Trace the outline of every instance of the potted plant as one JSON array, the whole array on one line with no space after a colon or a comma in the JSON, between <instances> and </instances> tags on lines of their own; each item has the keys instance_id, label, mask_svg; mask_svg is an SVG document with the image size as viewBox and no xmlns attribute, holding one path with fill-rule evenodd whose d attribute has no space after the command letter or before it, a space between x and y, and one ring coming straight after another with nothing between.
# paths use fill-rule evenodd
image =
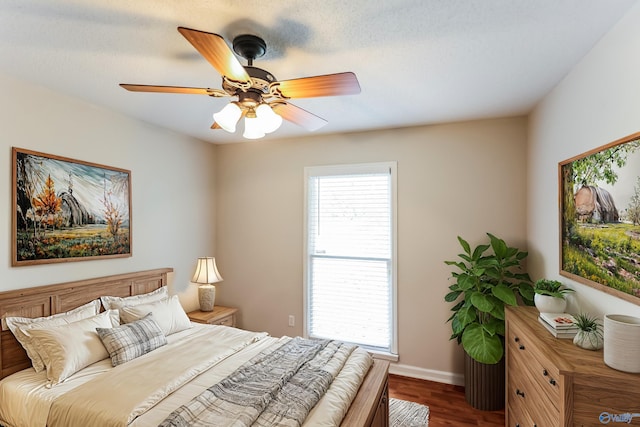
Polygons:
<instances>
[{"instance_id":1,"label":"potted plant","mask_svg":"<svg viewBox=\"0 0 640 427\"><path fill-rule=\"evenodd\" d=\"M576 326L579 330L573 340L574 344L582 348L589 350L598 350L603 347L603 336L598 318L584 313L574 316Z\"/></svg>"},{"instance_id":2,"label":"potted plant","mask_svg":"<svg viewBox=\"0 0 640 427\"><path fill-rule=\"evenodd\" d=\"M528 305L533 305L534 292L528 274L522 270L522 262L528 253L508 246L505 241L487 232L489 244L481 244L472 249L468 242L458 236L458 240L464 252L457 256L461 259L454 261L444 261L448 265L456 267L457 271L452 272L453 283L448 287L450 291L445 297L446 302L455 303L452 309L453 313L447 321L451 322L452 332L450 339L455 339L463 347L465 354L465 394L469 403L478 409L491 410L501 409L504 404L504 363L505 305L518 305L519 300ZM490 388L502 393L489 398L483 384L487 381L495 382L496 386ZM481 378L474 374L477 372L486 372L486 378ZM485 391L476 392L480 387L484 387ZM495 366L494 371L490 369L491 364Z\"/></svg>"},{"instance_id":3,"label":"potted plant","mask_svg":"<svg viewBox=\"0 0 640 427\"><path fill-rule=\"evenodd\" d=\"M556 280L544 279L539 279L534 283L534 287L533 289L535 294L534 301L535 305L540 312L559 313L565 313L566 305L565 295L574 291L569 288L564 288L562 283Z\"/></svg>"}]
</instances>

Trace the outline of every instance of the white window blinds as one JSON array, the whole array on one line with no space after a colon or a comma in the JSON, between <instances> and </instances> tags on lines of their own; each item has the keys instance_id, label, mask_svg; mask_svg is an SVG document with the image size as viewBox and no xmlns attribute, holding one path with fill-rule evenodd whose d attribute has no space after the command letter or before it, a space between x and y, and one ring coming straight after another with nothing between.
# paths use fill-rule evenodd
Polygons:
<instances>
[{"instance_id":1,"label":"white window blinds","mask_svg":"<svg viewBox=\"0 0 640 427\"><path fill-rule=\"evenodd\" d=\"M307 336L336 339L358 344L371 349L389 353L396 353L394 271L394 187L395 163L383 163L334 167L307 168L307 173L306 316Z\"/></svg>"}]
</instances>

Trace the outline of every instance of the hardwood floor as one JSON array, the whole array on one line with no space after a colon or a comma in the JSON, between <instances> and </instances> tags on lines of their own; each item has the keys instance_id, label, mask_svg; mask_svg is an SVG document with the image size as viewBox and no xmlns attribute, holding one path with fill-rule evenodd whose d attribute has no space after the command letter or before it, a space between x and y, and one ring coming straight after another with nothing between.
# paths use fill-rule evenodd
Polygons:
<instances>
[{"instance_id":1,"label":"hardwood floor","mask_svg":"<svg viewBox=\"0 0 640 427\"><path fill-rule=\"evenodd\" d=\"M482 411L472 408L465 400L463 387L389 374L389 391L390 397L411 401L427 405L430 409L429 427L452 426L464 426L503 427L505 422L504 410L496 411Z\"/></svg>"}]
</instances>

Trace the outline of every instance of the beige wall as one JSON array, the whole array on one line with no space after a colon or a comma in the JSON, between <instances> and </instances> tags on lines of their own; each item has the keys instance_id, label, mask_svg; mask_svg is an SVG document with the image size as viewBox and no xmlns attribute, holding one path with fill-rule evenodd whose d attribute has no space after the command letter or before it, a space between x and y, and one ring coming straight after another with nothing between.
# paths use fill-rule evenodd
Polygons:
<instances>
[{"instance_id":1,"label":"beige wall","mask_svg":"<svg viewBox=\"0 0 640 427\"><path fill-rule=\"evenodd\" d=\"M214 234L215 207L213 195L215 147L210 144L175 134L122 116L72 98L21 82L5 76L0 76L0 162L3 172L0 176L0 197L4 207L0 212L0 223L4 229L0 236L0 291L127 272L163 267L173 267L175 271L171 277L172 290L180 294L186 309L197 306L195 287L188 287L197 256L214 255ZM11 205L11 146L132 170L132 210L133 256L129 258L101 260L19 267L10 267Z\"/></svg>"},{"instance_id":2,"label":"beige wall","mask_svg":"<svg viewBox=\"0 0 640 427\"><path fill-rule=\"evenodd\" d=\"M640 306L622 300L567 279L559 275L559 260L558 193L557 163L640 130L640 109L637 104L640 97L640 56L640 27L636 24L640 18L640 3L630 11L541 103L530 117L528 160L528 214L527 235L530 253L529 270L533 276L558 279L577 290L575 296L570 297L569 311L574 312L584 311L601 316L608 313L621 313L640 316Z\"/></svg>"},{"instance_id":3,"label":"beige wall","mask_svg":"<svg viewBox=\"0 0 640 427\"><path fill-rule=\"evenodd\" d=\"M457 234L476 244L490 231L515 245L525 248L525 178L526 120L515 118L325 136L312 136L298 140L260 141L218 146L216 159L217 239L216 244L218 265L225 280L217 287L219 301L241 308L240 321L243 328L265 330L276 336L301 334L303 321L303 168L307 166L396 160L398 165L398 280L399 364L393 367L396 372L448 382L459 382L463 371L461 353L457 345L448 341L451 326L444 323L449 316L450 304L443 302L451 270L443 261L454 258L459 251ZM296 316L296 327L290 328L287 324L289 314Z\"/></svg>"}]
</instances>

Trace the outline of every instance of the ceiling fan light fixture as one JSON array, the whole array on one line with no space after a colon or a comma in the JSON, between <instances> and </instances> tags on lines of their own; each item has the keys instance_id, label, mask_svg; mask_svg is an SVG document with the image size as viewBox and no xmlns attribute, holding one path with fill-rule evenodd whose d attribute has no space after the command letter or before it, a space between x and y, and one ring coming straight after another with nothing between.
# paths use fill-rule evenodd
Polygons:
<instances>
[{"instance_id":1,"label":"ceiling fan light fixture","mask_svg":"<svg viewBox=\"0 0 640 427\"><path fill-rule=\"evenodd\" d=\"M245 129L243 135L244 138L249 139L258 139L264 137L265 133L262 128L262 124L259 118L255 116L255 112L252 118L250 113L248 113L244 121L245 125Z\"/></svg>"},{"instance_id":2,"label":"ceiling fan light fixture","mask_svg":"<svg viewBox=\"0 0 640 427\"><path fill-rule=\"evenodd\" d=\"M236 125L241 116L242 112L239 106L235 103L231 102L222 109L222 110L212 115L216 123L223 129L228 132L233 133L236 131Z\"/></svg>"},{"instance_id":3,"label":"ceiling fan light fixture","mask_svg":"<svg viewBox=\"0 0 640 427\"><path fill-rule=\"evenodd\" d=\"M271 133L277 130L281 125L283 120L281 116L275 113L272 109L268 104L263 103L258 106L255 111L256 112L256 116L260 122L264 133Z\"/></svg>"}]
</instances>

